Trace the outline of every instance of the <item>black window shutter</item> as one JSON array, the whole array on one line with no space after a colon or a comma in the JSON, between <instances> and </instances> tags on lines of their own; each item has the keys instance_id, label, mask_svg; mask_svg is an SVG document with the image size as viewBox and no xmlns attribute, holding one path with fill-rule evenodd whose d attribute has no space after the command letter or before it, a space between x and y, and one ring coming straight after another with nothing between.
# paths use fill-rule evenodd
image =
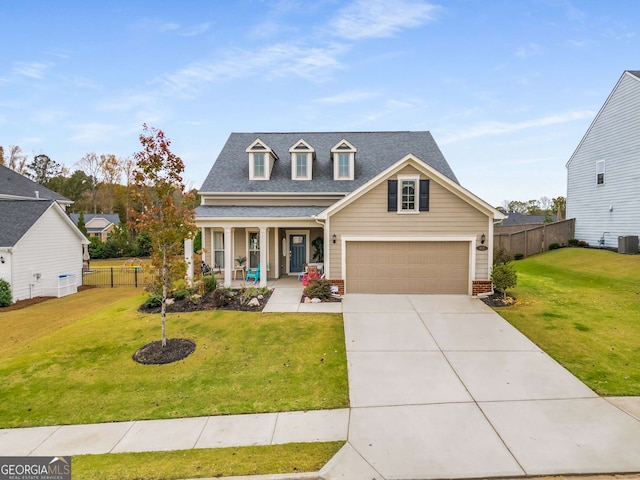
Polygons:
<instances>
[{"instance_id":1,"label":"black window shutter","mask_svg":"<svg viewBox=\"0 0 640 480\"><path fill-rule=\"evenodd\" d=\"M419 211L429 211L429 179L421 179L419 187Z\"/></svg>"},{"instance_id":2,"label":"black window shutter","mask_svg":"<svg viewBox=\"0 0 640 480\"><path fill-rule=\"evenodd\" d=\"M398 194L397 190L398 190L398 180L388 180L388 211L397 211Z\"/></svg>"}]
</instances>

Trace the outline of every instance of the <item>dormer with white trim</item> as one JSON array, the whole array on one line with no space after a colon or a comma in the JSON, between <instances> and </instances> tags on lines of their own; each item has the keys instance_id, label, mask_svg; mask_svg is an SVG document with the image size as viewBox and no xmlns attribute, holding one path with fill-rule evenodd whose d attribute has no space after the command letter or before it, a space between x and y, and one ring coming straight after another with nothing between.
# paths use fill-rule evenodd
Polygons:
<instances>
[{"instance_id":1,"label":"dormer with white trim","mask_svg":"<svg viewBox=\"0 0 640 480\"><path fill-rule=\"evenodd\" d=\"M291 176L292 180L312 180L312 164L315 157L315 150L305 140L301 139L288 150L291 155Z\"/></svg>"},{"instance_id":2,"label":"dormer with white trim","mask_svg":"<svg viewBox=\"0 0 640 480\"><path fill-rule=\"evenodd\" d=\"M343 139L331 149L334 169L334 180L354 180L355 160L356 148L350 143L344 139Z\"/></svg>"},{"instance_id":3,"label":"dormer with white trim","mask_svg":"<svg viewBox=\"0 0 640 480\"><path fill-rule=\"evenodd\" d=\"M278 157L272 149L258 138L245 150L249 155L249 180L269 180L273 166Z\"/></svg>"}]
</instances>

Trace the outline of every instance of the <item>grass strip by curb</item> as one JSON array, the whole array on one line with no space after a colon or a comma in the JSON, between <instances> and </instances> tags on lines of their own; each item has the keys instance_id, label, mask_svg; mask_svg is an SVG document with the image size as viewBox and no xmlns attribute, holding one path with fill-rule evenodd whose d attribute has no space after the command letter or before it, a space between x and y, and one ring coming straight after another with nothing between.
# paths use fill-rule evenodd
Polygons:
<instances>
[{"instance_id":1,"label":"grass strip by curb","mask_svg":"<svg viewBox=\"0 0 640 480\"><path fill-rule=\"evenodd\" d=\"M81 455L72 457L72 473L75 480L120 480L153 479L173 480L189 478L206 478L247 475L312 472L317 471L331 459L345 443L343 442L325 442L323 443L298 443L270 446L239 447L214 449L197 449L160 452L125 453L97 455Z\"/></svg>"}]
</instances>

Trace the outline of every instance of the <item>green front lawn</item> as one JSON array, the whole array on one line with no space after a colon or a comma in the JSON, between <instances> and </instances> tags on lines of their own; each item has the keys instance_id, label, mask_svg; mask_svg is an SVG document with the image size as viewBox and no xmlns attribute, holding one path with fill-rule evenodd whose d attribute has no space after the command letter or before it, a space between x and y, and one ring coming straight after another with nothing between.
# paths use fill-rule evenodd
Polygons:
<instances>
[{"instance_id":1,"label":"green front lawn","mask_svg":"<svg viewBox=\"0 0 640 480\"><path fill-rule=\"evenodd\" d=\"M209 415L342 408L349 406L345 346L341 314L268 314L225 311L215 311L168 315L167 325L168 337L185 337L196 341L196 352L183 361L161 366L136 364L132 359L133 353L145 344L160 338L160 315L141 314L136 310L145 298L133 289L91 289L71 296L52 300L24 309L0 314L0 328L12 338L0 343L0 379L0 428L185 417ZM56 328L42 328L49 322L56 323Z\"/></svg>"},{"instance_id":2,"label":"green front lawn","mask_svg":"<svg viewBox=\"0 0 640 480\"><path fill-rule=\"evenodd\" d=\"M622 255L604 250L565 248L527 258L514 264L518 273L518 286L511 291L519 299L514 306L496 309L502 316L599 394L604 395L640 395L640 255Z\"/></svg>"}]
</instances>

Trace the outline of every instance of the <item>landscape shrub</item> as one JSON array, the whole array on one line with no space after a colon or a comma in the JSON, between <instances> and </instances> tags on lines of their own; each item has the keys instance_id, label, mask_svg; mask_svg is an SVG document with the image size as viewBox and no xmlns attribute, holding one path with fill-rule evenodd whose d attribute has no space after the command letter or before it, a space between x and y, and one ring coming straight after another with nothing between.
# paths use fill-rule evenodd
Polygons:
<instances>
[{"instance_id":1,"label":"landscape shrub","mask_svg":"<svg viewBox=\"0 0 640 480\"><path fill-rule=\"evenodd\" d=\"M520 260L524 258L524 254L520 253L516 253L515 255L514 253L514 259L516 260Z\"/></svg>"},{"instance_id":2,"label":"landscape shrub","mask_svg":"<svg viewBox=\"0 0 640 480\"><path fill-rule=\"evenodd\" d=\"M503 299L507 298L506 290L517 285L517 274L511 263L504 263L499 265L495 265L492 270L491 279L496 289L503 294Z\"/></svg>"},{"instance_id":3,"label":"landscape shrub","mask_svg":"<svg viewBox=\"0 0 640 480\"><path fill-rule=\"evenodd\" d=\"M209 293L215 291L217 288L217 280L215 276L216 275L211 274L211 275L204 276L202 281L203 283L205 293Z\"/></svg>"},{"instance_id":4,"label":"landscape shrub","mask_svg":"<svg viewBox=\"0 0 640 480\"><path fill-rule=\"evenodd\" d=\"M506 251L507 250L500 246L494 248L493 264L496 265L504 264L509 262L513 259L510 253Z\"/></svg>"},{"instance_id":5,"label":"landscape shrub","mask_svg":"<svg viewBox=\"0 0 640 480\"><path fill-rule=\"evenodd\" d=\"M150 294L146 301L144 302L143 306L147 308L156 308L161 306L162 302L162 298L160 295L154 294Z\"/></svg>"},{"instance_id":6,"label":"landscape shrub","mask_svg":"<svg viewBox=\"0 0 640 480\"><path fill-rule=\"evenodd\" d=\"M579 240L578 246L583 247L587 247L589 246L588 242L581 240L580 242Z\"/></svg>"},{"instance_id":7,"label":"landscape shrub","mask_svg":"<svg viewBox=\"0 0 640 480\"><path fill-rule=\"evenodd\" d=\"M561 247L559 243L551 243L548 248L549 250L553 250L558 249Z\"/></svg>"},{"instance_id":8,"label":"landscape shrub","mask_svg":"<svg viewBox=\"0 0 640 480\"><path fill-rule=\"evenodd\" d=\"M312 298L327 299L331 297L331 282L325 279L318 278L310 281L304 289L306 296Z\"/></svg>"},{"instance_id":9,"label":"landscape shrub","mask_svg":"<svg viewBox=\"0 0 640 480\"><path fill-rule=\"evenodd\" d=\"M8 307L12 302L12 298L10 284L6 281L0 278L0 307Z\"/></svg>"},{"instance_id":10,"label":"landscape shrub","mask_svg":"<svg viewBox=\"0 0 640 480\"><path fill-rule=\"evenodd\" d=\"M185 288L181 288L173 292L173 297L177 300L182 300L186 298L191 294L189 290Z\"/></svg>"},{"instance_id":11,"label":"landscape shrub","mask_svg":"<svg viewBox=\"0 0 640 480\"><path fill-rule=\"evenodd\" d=\"M220 308L224 306L228 305L231 299L231 294L227 289L223 288L218 288L213 291L211 298L214 308Z\"/></svg>"},{"instance_id":12,"label":"landscape shrub","mask_svg":"<svg viewBox=\"0 0 640 480\"><path fill-rule=\"evenodd\" d=\"M269 293L269 289L265 287L261 288L262 287L247 287L240 289L239 293L241 304L245 304L253 298L257 297L260 295L265 295Z\"/></svg>"},{"instance_id":13,"label":"landscape shrub","mask_svg":"<svg viewBox=\"0 0 640 480\"><path fill-rule=\"evenodd\" d=\"M568 241L568 245L572 247L574 247L579 246L580 242L579 240L574 238L575 239L569 239Z\"/></svg>"}]
</instances>

